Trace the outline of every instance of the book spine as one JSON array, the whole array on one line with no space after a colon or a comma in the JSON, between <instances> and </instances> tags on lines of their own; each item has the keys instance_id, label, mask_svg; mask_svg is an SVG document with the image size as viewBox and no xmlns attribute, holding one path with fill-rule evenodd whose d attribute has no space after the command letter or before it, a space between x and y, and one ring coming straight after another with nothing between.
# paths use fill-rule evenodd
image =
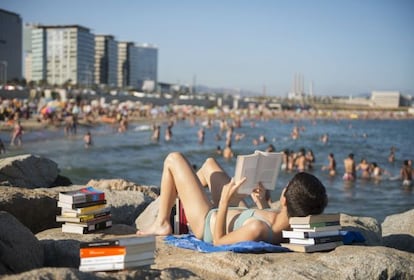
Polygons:
<instances>
[{"instance_id":1,"label":"book spine","mask_svg":"<svg viewBox=\"0 0 414 280\"><path fill-rule=\"evenodd\" d=\"M154 235L149 237L139 237L120 239L106 240L102 240L90 242L81 242L80 244L80 248L100 247L113 246L128 246L132 247L139 246L145 246L150 244L154 244L155 247L155 239Z\"/></svg>"},{"instance_id":2,"label":"book spine","mask_svg":"<svg viewBox=\"0 0 414 280\"><path fill-rule=\"evenodd\" d=\"M95 247L89 248L80 248L80 257L82 258L95 257L109 256L116 255L125 255L126 253L126 248L123 246L115 246L113 247L101 247L93 248Z\"/></svg>"},{"instance_id":3,"label":"book spine","mask_svg":"<svg viewBox=\"0 0 414 280\"><path fill-rule=\"evenodd\" d=\"M90 202L96 201L100 201L105 200L105 193L94 193L96 194L90 193L85 193L85 194L73 196L73 200L72 203L75 204Z\"/></svg>"},{"instance_id":4,"label":"book spine","mask_svg":"<svg viewBox=\"0 0 414 280\"><path fill-rule=\"evenodd\" d=\"M110 220L106 221L92 225L89 226L85 228L85 229L86 232L83 233L88 233L93 232L99 230L108 228L112 226L112 222L113 221Z\"/></svg>"},{"instance_id":5,"label":"book spine","mask_svg":"<svg viewBox=\"0 0 414 280\"><path fill-rule=\"evenodd\" d=\"M86 222L77 222L71 223L73 222L67 222L67 223L80 226L86 227L93 226L98 224L103 223L110 220L112 216L110 214L108 215L96 218L92 220L90 220Z\"/></svg>"},{"instance_id":6,"label":"book spine","mask_svg":"<svg viewBox=\"0 0 414 280\"><path fill-rule=\"evenodd\" d=\"M154 263L154 258L150 258L150 259L138 261L126 262L109 263L99 264L85 265L81 265L79 268L80 271L104 271L115 270L119 270L127 268L137 267L141 266L150 265Z\"/></svg>"},{"instance_id":7,"label":"book spine","mask_svg":"<svg viewBox=\"0 0 414 280\"><path fill-rule=\"evenodd\" d=\"M111 263L122 262L127 262L144 260L154 258L154 252L145 252L141 253L132 255L126 255L122 254L118 255L103 256L97 257L89 257L81 258L80 261L80 265L97 264Z\"/></svg>"},{"instance_id":8,"label":"book spine","mask_svg":"<svg viewBox=\"0 0 414 280\"><path fill-rule=\"evenodd\" d=\"M314 245L332 242L341 241L342 241L342 236L338 235L336 236L319 237L311 238L290 238L290 242L292 243L301 244L309 244Z\"/></svg>"},{"instance_id":9,"label":"book spine","mask_svg":"<svg viewBox=\"0 0 414 280\"><path fill-rule=\"evenodd\" d=\"M97 201L92 201L80 203L67 203L59 201L57 206L63 208L70 209L74 209L82 208L99 205L103 205L106 204L106 200L101 200Z\"/></svg>"},{"instance_id":10,"label":"book spine","mask_svg":"<svg viewBox=\"0 0 414 280\"><path fill-rule=\"evenodd\" d=\"M328 222L313 223L305 224L291 224L290 226L293 228L311 228L320 227L335 226L340 225L340 222L338 221L332 221Z\"/></svg>"}]
</instances>

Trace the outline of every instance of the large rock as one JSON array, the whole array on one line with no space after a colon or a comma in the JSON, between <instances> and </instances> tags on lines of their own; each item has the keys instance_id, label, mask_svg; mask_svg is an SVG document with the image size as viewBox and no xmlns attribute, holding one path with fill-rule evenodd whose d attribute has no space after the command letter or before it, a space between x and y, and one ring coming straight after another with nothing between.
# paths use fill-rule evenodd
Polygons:
<instances>
[{"instance_id":1,"label":"large rock","mask_svg":"<svg viewBox=\"0 0 414 280\"><path fill-rule=\"evenodd\" d=\"M42 246L29 229L22 225L17 219L7 212L0 211L0 274L7 274L18 273L42 267L44 262L44 255Z\"/></svg>"},{"instance_id":2,"label":"large rock","mask_svg":"<svg viewBox=\"0 0 414 280\"><path fill-rule=\"evenodd\" d=\"M29 154L12 157L8 157L0 160L0 182L14 186L28 188L48 187L53 186L55 181L58 177L59 173L58 165L53 161L49 159Z\"/></svg>"},{"instance_id":3,"label":"large rock","mask_svg":"<svg viewBox=\"0 0 414 280\"><path fill-rule=\"evenodd\" d=\"M157 216L159 208L159 202L160 202L159 198L157 198L145 208L145 210L139 215L135 221L135 225L137 229L146 229L150 227L154 222ZM172 212L172 216L174 212L175 207Z\"/></svg>"},{"instance_id":4,"label":"large rock","mask_svg":"<svg viewBox=\"0 0 414 280\"><path fill-rule=\"evenodd\" d=\"M389 247L414 253L414 209L413 209L403 213L387 216L382 224L383 245Z\"/></svg>"},{"instance_id":5,"label":"large rock","mask_svg":"<svg viewBox=\"0 0 414 280\"><path fill-rule=\"evenodd\" d=\"M53 188L44 188L30 189L15 187L6 187L2 186L0 193L0 210L9 212L34 233L61 225L56 222L56 216L58 212L57 203L58 195L58 191Z\"/></svg>"},{"instance_id":6,"label":"large rock","mask_svg":"<svg viewBox=\"0 0 414 280\"><path fill-rule=\"evenodd\" d=\"M115 272L81 273L76 268L79 262L79 242L126 235L135 233L135 227L115 224L113 228L91 234L83 235L63 233L58 229L50 229L37 234L36 236L44 247L45 261L44 265L55 266L50 268L44 268L6 277L5 280L14 279L70 279L134 279L138 278L159 279L294 279L414 279L414 254L382 246L341 246L330 252L321 252L309 254L303 253L279 253L245 254L228 252L212 253L203 253L179 248L165 244L162 237L157 237L155 260L154 265L128 270ZM349 229L361 231L370 243L378 242L377 238L380 231L375 219L364 217L354 217L346 215L341 215L341 223ZM407 215L401 215L401 219L411 218ZM57 270L56 266L66 266Z\"/></svg>"},{"instance_id":7,"label":"large rock","mask_svg":"<svg viewBox=\"0 0 414 280\"><path fill-rule=\"evenodd\" d=\"M61 226L61 224L56 222L56 215L60 213L60 208L57 207L57 203L59 192L79 189L85 186L77 185L73 185L68 187L43 188L29 189L14 187L1 187L0 198L0 210L7 211L13 215L33 232L36 233L44 230ZM112 206L111 211L113 223L120 224L125 224L135 226L135 220L153 199L153 193L150 187L141 186L136 190L111 189L111 183L116 181L110 180L106 183L104 179L97 188L105 191L107 203ZM151 196L144 195L146 193L151 194Z\"/></svg>"},{"instance_id":8,"label":"large rock","mask_svg":"<svg viewBox=\"0 0 414 280\"><path fill-rule=\"evenodd\" d=\"M112 205L112 214L114 223L131 225L135 226L135 220L153 200L157 198L159 193L159 188L152 186L143 186L121 179L112 179L108 180L90 180L86 185L105 191L108 204Z\"/></svg>"},{"instance_id":9,"label":"large rock","mask_svg":"<svg viewBox=\"0 0 414 280\"><path fill-rule=\"evenodd\" d=\"M381 227L376 219L370 217L366 217L352 216L345 214L341 213L340 218L340 222L343 230L354 231L358 231L364 236L365 240L364 244L366 245L377 246L382 244L382 240Z\"/></svg>"}]
</instances>

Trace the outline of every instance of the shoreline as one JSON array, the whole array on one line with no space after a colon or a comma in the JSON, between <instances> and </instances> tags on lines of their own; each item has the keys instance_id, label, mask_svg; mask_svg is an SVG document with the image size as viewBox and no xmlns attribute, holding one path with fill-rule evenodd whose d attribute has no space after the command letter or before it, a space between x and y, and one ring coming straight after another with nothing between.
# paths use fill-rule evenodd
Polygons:
<instances>
[{"instance_id":1,"label":"shoreline","mask_svg":"<svg viewBox=\"0 0 414 280\"><path fill-rule=\"evenodd\" d=\"M383 110L379 111L369 110L322 110L318 112L312 112L304 111L300 112L288 111L284 111L272 112L271 115L265 114L264 118L267 120L295 121L312 120L329 120L333 121L356 120L410 120L414 119L414 115L412 115L407 112L403 113L390 110ZM28 118L20 118L21 123L25 131L54 130L64 128L64 120L57 124L47 123L38 119L38 115ZM128 116L128 124L137 124L150 125L154 123L162 123L177 119L182 120L189 119L190 116L179 117L180 114L175 114L171 116L151 117L142 117ZM102 125L110 125L110 122L103 120L103 116L99 116L98 119L91 122L82 118L78 121L78 125L86 127L94 127ZM201 119L212 119L216 120L224 117L229 118L234 118L235 114L233 112L222 116L214 116L208 113L197 115L196 118ZM4 121L0 122L0 131L7 131L11 132L13 130L14 120L9 121ZM257 116L248 116L242 115L244 118L257 119ZM111 124L118 125L119 123L115 121Z\"/></svg>"}]
</instances>

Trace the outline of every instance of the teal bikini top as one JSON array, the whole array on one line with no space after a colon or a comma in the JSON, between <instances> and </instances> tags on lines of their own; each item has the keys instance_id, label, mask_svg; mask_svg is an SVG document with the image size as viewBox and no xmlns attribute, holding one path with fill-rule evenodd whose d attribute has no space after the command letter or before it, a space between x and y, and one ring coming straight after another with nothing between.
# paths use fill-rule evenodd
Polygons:
<instances>
[{"instance_id":1,"label":"teal bikini top","mask_svg":"<svg viewBox=\"0 0 414 280\"><path fill-rule=\"evenodd\" d=\"M246 220L250 218L254 218L265 223L268 227L268 240L269 242L272 240L273 234L272 228L268 221L264 219L261 217L255 215L255 210L257 209L248 209L241 212L241 213L235 221L234 223L233 230L237 230L238 229L243 225Z\"/></svg>"}]
</instances>

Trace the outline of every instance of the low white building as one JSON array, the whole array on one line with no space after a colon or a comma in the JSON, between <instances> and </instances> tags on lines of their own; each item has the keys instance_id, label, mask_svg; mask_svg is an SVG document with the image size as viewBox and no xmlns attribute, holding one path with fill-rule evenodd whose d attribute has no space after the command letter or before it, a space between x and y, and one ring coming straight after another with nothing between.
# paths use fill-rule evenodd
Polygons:
<instances>
[{"instance_id":1,"label":"low white building","mask_svg":"<svg viewBox=\"0 0 414 280\"><path fill-rule=\"evenodd\" d=\"M373 107L392 108L398 108L400 105L401 99L401 95L399 91L372 91L371 96L371 104Z\"/></svg>"}]
</instances>

